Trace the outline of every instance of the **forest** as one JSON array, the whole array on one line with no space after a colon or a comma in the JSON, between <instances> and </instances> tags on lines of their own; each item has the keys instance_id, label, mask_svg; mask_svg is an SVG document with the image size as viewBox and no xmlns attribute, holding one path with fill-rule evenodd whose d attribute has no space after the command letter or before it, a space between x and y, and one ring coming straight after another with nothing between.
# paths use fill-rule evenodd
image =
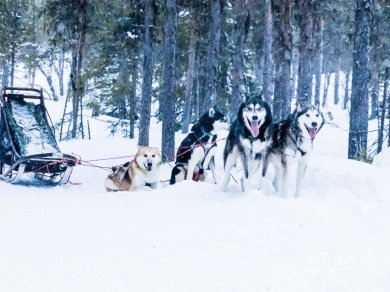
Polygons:
<instances>
[{"instance_id":1,"label":"forest","mask_svg":"<svg viewBox=\"0 0 390 292\"><path fill-rule=\"evenodd\" d=\"M283 119L295 108L297 101L303 105L316 104L326 113L330 102L348 111L350 115L348 157L367 161L386 145L390 145L388 120L390 107L387 89L390 72L390 1L384 0L198 0L0 0L0 75L2 86L36 86L36 74L42 74L47 82L47 96L54 100L66 99L59 140L87 138L87 126L83 118L83 110L92 110L94 116L105 114L119 119L118 127L126 127L125 135L132 140L138 130L138 145L149 145L150 118L154 115L162 124L162 151L165 157L174 157L175 131L188 132L190 125L211 106L217 106L233 121L239 106L246 96L261 93L272 108L274 122ZM368 151L368 124L370 120L378 120L377 137L373 151ZM29 84L18 84L17 75L21 70ZM330 89L331 79L334 86Z\"/></svg>"}]
</instances>

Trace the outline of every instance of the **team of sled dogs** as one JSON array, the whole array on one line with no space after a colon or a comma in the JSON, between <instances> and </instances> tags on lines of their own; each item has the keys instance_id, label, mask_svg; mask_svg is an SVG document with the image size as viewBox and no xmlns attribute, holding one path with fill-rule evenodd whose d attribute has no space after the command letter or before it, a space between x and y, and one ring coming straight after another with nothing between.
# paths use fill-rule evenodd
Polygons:
<instances>
[{"instance_id":1,"label":"team of sled dogs","mask_svg":"<svg viewBox=\"0 0 390 292\"><path fill-rule=\"evenodd\" d=\"M310 106L302 107L298 104L297 108L284 120L274 123L270 107L259 95L247 99L239 108L236 119L230 126L223 154L224 170L224 176L221 188L226 191L230 180L232 168L240 161L243 171L241 182L242 192L250 189L252 177L258 174L260 182L259 189L272 164L274 169L273 186L284 197L288 196L287 180L295 164L297 164L297 175L295 196L299 196L309 157L313 147L313 143L317 134L324 124L324 116L317 106ZM223 114L215 108L210 108L191 129L191 131L180 144L176 156L176 161L171 173L170 185L185 180L203 181L205 177L205 170L210 170L216 184L217 178L215 168L215 158L217 134L226 124ZM161 187L159 176L159 167L161 163L161 154L158 148L150 147L140 147L133 161L112 168L112 172L105 180L106 191L130 191L144 189L156 189Z\"/></svg>"}]
</instances>

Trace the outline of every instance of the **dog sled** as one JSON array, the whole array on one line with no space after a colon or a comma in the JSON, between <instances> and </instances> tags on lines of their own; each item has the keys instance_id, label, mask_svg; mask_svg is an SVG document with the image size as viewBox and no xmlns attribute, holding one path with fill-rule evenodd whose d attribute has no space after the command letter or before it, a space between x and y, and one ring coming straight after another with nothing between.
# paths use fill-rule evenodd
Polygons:
<instances>
[{"instance_id":1,"label":"dog sled","mask_svg":"<svg viewBox=\"0 0 390 292\"><path fill-rule=\"evenodd\" d=\"M0 93L0 179L13 183L18 181L27 173L32 173L35 178L56 185L62 185L68 182L74 166L77 164L78 160L75 156L62 153L59 148L54 135L54 128L44 104L44 100L42 90L30 88L19 88L3 87Z\"/></svg>"}]
</instances>

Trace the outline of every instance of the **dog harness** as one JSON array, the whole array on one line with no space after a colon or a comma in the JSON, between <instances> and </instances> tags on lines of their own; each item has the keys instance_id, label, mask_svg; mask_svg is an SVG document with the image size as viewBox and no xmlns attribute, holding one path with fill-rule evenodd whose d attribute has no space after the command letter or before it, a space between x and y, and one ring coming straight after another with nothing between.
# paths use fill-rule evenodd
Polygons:
<instances>
[{"instance_id":1,"label":"dog harness","mask_svg":"<svg viewBox=\"0 0 390 292\"><path fill-rule=\"evenodd\" d=\"M307 154L307 152L303 151L298 145L298 137L294 140L295 139L291 136L289 130L287 133L289 137L290 137L297 147L297 149L300 153L303 156ZM286 156L292 156L285 153L282 154ZM314 138L311 139L312 145L313 145ZM293 156L293 157L297 157L295 156L297 155Z\"/></svg>"}]
</instances>

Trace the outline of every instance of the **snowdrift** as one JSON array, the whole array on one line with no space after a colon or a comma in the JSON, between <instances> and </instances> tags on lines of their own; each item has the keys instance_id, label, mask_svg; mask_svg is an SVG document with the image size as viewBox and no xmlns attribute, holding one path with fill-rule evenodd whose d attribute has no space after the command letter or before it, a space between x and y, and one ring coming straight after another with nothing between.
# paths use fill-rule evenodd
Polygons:
<instances>
[{"instance_id":1,"label":"snowdrift","mask_svg":"<svg viewBox=\"0 0 390 292\"><path fill-rule=\"evenodd\" d=\"M82 184L50 188L38 184L12 185L0 181L0 275L0 291L73 291L161 291L211 291L215 292L240 291L350 291L390 291L390 251L388 247L390 240L390 202L384 165L371 165L345 159L344 150L340 145L347 142L346 132L327 126L315 144L315 152L310 162L301 197L282 199L270 189L259 191L254 189L243 195L238 184L231 180L227 193L219 192L219 186L209 183L183 182L158 191L126 193L106 193L103 184L107 172L101 169L82 165L74 169L71 182ZM65 151L78 154L85 160L132 155L137 149L135 141L111 136L107 123L90 119L94 140L62 142L60 146ZM160 124L153 123L151 145L160 146ZM109 166L125 162L128 158L94 162L100 166ZM162 179L168 179L171 167L166 164L162 170ZM223 143L219 143L217 161L221 162ZM218 175L222 176L222 165L218 164ZM234 174L238 180L241 171L236 170ZM177 133L177 144L183 137ZM294 187L294 176L289 185Z\"/></svg>"}]
</instances>

